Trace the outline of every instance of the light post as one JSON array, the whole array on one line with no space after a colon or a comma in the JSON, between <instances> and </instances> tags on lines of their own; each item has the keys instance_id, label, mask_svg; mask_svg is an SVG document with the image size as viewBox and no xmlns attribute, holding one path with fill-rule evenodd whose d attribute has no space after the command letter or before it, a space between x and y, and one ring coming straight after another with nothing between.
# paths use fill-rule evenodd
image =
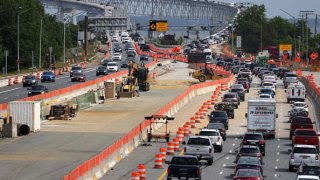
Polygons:
<instances>
[{"instance_id":1,"label":"light post","mask_svg":"<svg viewBox=\"0 0 320 180\"><path fill-rule=\"evenodd\" d=\"M52 55L53 47L49 47L49 59L50 65L49 69L52 70Z\"/></svg>"},{"instance_id":2,"label":"light post","mask_svg":"<svg viewBox=\"0 0 320 180\"><path fill-rule=\"evenodd\" d=\"M262 52L263 48L263 38L262 40L263 35L262 22L262 14L261 17L261 29L260 36L261 40L260 44L261 42L260 47L260 52Z\"/></svg>"},{"instance_id":3,"label":"light post","mask_svg":"<svg viewBox=\"0 0 320 180\"><path fill-rule=\"evenodd\" d=\"M309 54L308 50L309 50L308 38L309 34L308 27L308 16L309 14L313 14L315 12L313 11L300 11L300 14L305 14L306 22L306 33L305 31L306 37L306 54L307 64L309 64ZM302 28L304 28L303 26Z\"/></svg>"},{"instance_id":4,"label":"light post","mask_svg":"<svg viewBox=\"0 0 320 180\"><path fill-rule=\"evenodd\" d=\"M41 51L42 46L41 48L42 44L41 46L42 40L42 16L39 18L41 18L40 21L40 33L39 48L39 68L40 70L42 66L41 61L41 57L42 59L41 55L42 49Z\"/></svg>"},{"instance_id":5,"label":"light post","mask_svg":"<svg viewBox=\"0 0 320 180\"><path fill-rule=\"evenodd\" d=\"M300 46L301 40L301 36L298 36L298 51L300 54Z\"/></svg>"},{"instance_id":6,"label":"light post","mask_svg":"<svg viewBox=\"0 0 320 180\"><path fill-rule=\"evenodd\" d=\"M8 63L7 65L8 61L7 63L8 58L7 60L9 53L8 49L7 51L6 49L4 55L5 53L5 74L7 77L7 73Z\"/></svg>"},{"instance_id":7,"label":"light post","mask_svg":"<svg viewBox=\"0 0 320 180\"><path fill-rule=\"evenodd\" d=\"M18 35L17 50L17 70L19 73L20 69L19 65L20 63L20 26L19 28L20 20L20 14L22 14L30 10L30 8L23 11L19 12L18 11L17 20L17 31L18 29L17 35L18 33L17 37ZM21 7L18 8L21 9Z\"/></svg>"},{"instance_id":8,"label":"light post","mask_svg":"<svg viewBox=\"0 0 320 180\"><path fill-rule=\"evenodd\" d=\"M297 53L296 48L297 50L296 45L296 18L294 16L287 12L281 9L280 8L281 11L288 15L292 18L293 18L294 22L294 36L293 34L294 38L293 37L294 40L294 57L296 57ZM300 51L300 43L299 45L299 53Z\"/></svg>"}]
</instances>

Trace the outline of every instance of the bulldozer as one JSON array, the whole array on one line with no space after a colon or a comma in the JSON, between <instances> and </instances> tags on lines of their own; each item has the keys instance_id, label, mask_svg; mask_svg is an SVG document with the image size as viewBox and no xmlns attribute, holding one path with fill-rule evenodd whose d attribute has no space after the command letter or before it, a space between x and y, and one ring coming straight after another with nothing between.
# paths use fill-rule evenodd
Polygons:
<instances>
[{"instance_id":1,"label":"bulldozer","mask_svg":"<svg viewBox=\"0 0 320 180\"><path fill-rule=\"evenodd\" d=\"M118 90L118 98L123 97L132 97L139 96L139 90L144 91L149 91L150 87L149 82L147 82L148 78L148 73L149 73L148 69L144 67L140 67L136 62L132 61L130 61L128 69L128 76L126 76L122 77L122 82Z\"/></svg>"},{"instance_id":2,"label":"bulldozer","mask_svg":"<svg viewBox=\"0 0 320 180\"><path fill-rule=\"evenodd\" d=\"M205 68L202 70L203 69L197 70L196 71L192 73L192 77L199 80L201 82L205 82L207 80L213 80L215 76L215 75L212 69L211 68L207 68L207 63L205 63Z\"/></svg>"}]
</instances>

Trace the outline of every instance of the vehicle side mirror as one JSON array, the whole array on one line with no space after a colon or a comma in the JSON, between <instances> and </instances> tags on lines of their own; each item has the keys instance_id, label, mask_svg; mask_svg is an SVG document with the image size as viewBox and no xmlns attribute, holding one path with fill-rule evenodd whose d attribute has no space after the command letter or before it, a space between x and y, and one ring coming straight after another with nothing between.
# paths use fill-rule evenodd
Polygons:
<instances>
[{"instance_id":1,"label":"vehicle side mirror","mask_svg":"<svg viewBox=\"0 0 320 180\"><path fill-rule=\"evenodd\" d=\"M181 143L185 145L187 143L184 141Z\"/></svg>"},{"instance_id":2,"label":"vehicle side mirror","mask_svg":"<svg viewBox=\"0 0 320 180\"><path fill-rule=\"evenodd\" d=\"M196 132L195 136L199 136L198 132L197 134Z\"/></svg>"},{"instance_id":3,"label":"vehicle side mirror","mask_svg":"<svg viewBox=\"0 0 320 180\"><path fill-rule=\"evenodd\" d=\"M240 151L236 150L233 152L237 153Z\"/></svg>"},{"instance_id":4,"label":"vehicle side mirror","mask_svg":"<svg viewBox=\"0 0 320 180\"><path fill-rule=\"evenodd\" d=\"M248 115L246 112L245 115L246 119Z\"/></svg>"},{"instance_id":5,"label":"vehicle side mirror","mask_svg":"<svg viewBox=\"0 0 320 180\"><path fill-rule=\"evenodd\" d=\"M165 161L165 164L170 164L170 161Z\"/></svg>"},{"instance_id":6,"label":"vehicle side mirror","mask_svg":"<svg viewBox=\"0 0 320 180\"><path fill-rule=\"evenodd\" d=\"M276 114L276 118L278 118L278 114Z\"/></svg>"},{"instance_id":7,"label":"vehicle side mirror","mask_svg":"<svg viewBox=\"0 0 320 180\"><path fill-rule=\"evenodd\" d=\"M202 166L206 166L208 164L207 161L201 161L203 160L199 161L201 167Z\"/></svg>"}]
</instances>

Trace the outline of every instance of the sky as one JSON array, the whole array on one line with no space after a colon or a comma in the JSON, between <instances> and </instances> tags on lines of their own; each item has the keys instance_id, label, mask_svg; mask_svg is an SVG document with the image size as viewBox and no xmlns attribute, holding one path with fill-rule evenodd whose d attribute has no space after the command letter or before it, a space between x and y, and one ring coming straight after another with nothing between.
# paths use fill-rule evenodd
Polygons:
<instances>
[{"instance_id":1,"label":"sky","mask_svg":"<svg viewBox=\"0 0 320 180\"><path fill-rule=\"evenodd\" d=\"M260 5L264 4L266 8L266 14L267 18L271 18L275 16L280 16L287 19L290 19L291 17L280 10L281 9L296 17L297 19L299 16L299 11L313 11L318 14L320 15L320 0L250 0L247 1L243 0L219 0L217 1L224 2L249 2ZM312 17L310 18L314 18L314 16Z\"/></svg>"}]
</instances>

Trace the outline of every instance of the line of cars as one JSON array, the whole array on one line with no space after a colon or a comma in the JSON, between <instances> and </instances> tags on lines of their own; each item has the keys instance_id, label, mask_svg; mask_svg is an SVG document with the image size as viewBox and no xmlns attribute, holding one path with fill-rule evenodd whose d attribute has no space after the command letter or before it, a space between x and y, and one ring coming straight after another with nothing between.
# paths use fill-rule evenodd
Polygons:
<instances>
[{"instance_id":1,"label":"line of cars","mask_svg":"<svg viewBox=\"0 0 320 180\"><path fill-rule=\"evenodd\" d=\"M31 75L24 76L22 82L23 87L28 87L28 96L32 96L34 95L41 94L45 93L49 91L47 87L42 84L39 84L39 80L37 79L36 75L30 74ZM41 75L40 81L42 82L40 83L49 82L55 82L56 78L55 74L51 71L47 70L49 71L44 71Z\"/></svg>"}]
</instances>

